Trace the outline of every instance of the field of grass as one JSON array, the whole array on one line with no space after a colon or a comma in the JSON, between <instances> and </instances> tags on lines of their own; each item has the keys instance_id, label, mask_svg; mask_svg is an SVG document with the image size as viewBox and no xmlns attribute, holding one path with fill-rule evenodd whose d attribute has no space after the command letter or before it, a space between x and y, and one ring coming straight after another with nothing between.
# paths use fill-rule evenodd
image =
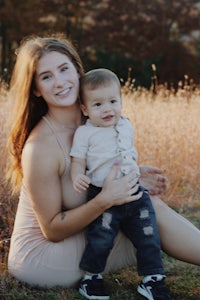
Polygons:
<instances>
[{"instance_id":1,"label":"field of grass","mask_svg":"<svg viewBox=\"0 0 200 300\"><path fill-rule=\"evenodd\" d=\"M200 124L199 120L200 106L200 86L195 87L192 83L188 83L180 84L176 92L172 89L168 89L163 85L156 86L156 93L151 90L140 88L135 89L129 80L123 90L123 105L124 113L129 117L133 124L135 129L135 140L139 155L139 163L151 165L164 168L169 180L169 186L167 191L162 198L172 207L192 221L200 229L200 170L199 166L200 158L200 144L199 140L200 132ZM0 206L0 299L5 300L12 300L53 299L58 300L63 299L74 300L83 299L76 290L70 289L52 289L44 290L30 287L17 281L9 276L7 271L6 264L9 246L9 240L12 230L17 200L10 198L9 192L4 185L4 173L6 158L4 152L7 136L7 132L5 124L9 116L9 107L10 105L6 99L6 90L1 86L0 95ZM170 288L174 300L200 300L200 268L195 266L184 263L171 258L164 254L163 255L164 262L167 275L166 283ZM111 296L112 300L140 300L144 299L137 294L136 289L139 278L135 269L127 269L114 274L107 275L105 279Z\"/></svg>"}]
</instances>

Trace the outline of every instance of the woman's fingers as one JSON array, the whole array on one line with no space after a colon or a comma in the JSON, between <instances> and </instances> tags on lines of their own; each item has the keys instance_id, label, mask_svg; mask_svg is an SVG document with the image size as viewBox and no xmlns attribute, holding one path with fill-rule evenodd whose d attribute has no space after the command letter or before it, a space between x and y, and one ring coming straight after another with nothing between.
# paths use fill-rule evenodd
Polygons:
<instances>
[{"instance_id":1,"label":"woman's fingers","mask_svg":"<svg viewBox=\"0 0 200 300\"><path fill-rule=\"evenodd\" d=\"M139 179L137 175L136 176L135 172L131 172L131 173L125 176L124 179L125 180L127 180L130 184L131 187L133 187L138 184Z\"/></svg>"},{"instance_id":2,"label":"woman's fingers","mask_svg":"<svg viewBox=\"0 0 200 300\"><path fill-rule=\"evenodd\" d=\"M156 195L161 193L165 191L168 185L167 177L165 175L164 177L165 170L149 166L142 166L141 168L140 166L141 175L140 180L140 184L150 191L148 192L152 195Z\"/></svg>"},{"instance_id":3,"label":"woman's fingers","mask_svg":"<svg viewBox=\"0 0 200 300\"><path fill-rule=\"evenodd\" d=\"M165 172L165 170L163 169L151 166L143 165L145 166L140 166L140 172L142 176L146 174L153 174L151 175L156 174L164 174Z\"/></svg>"},{"instance_id":4,"label":"woman's fingers","mask_svg":"<svg viewBox=\"0 0 200 300\"><path fill-rule=\"evenodd\" d=\"M133 172L119 179L116 179L119 168L119 163L116 162L113 166L112 169L104 182L103 191L106 196L105 197L108 201L112 202L111 206L115 205L119 205L131 202L132 201L139 200L141 197L143 192L142 191L138 192L139 187L138 176Z\"/></svg>"},{"instance_id":5,"label":"woman's fingers","mask_svg":"<svg viewBox=\"0 0 200 300\"><path fill-rule=\"evenodd\" d=\"M138 191L139 187L139 183L138 182L134 184L136 185L131 185L130 190L131 195L136 194Z\"/></svg>"},{"instance_id":6,"label":"woman's fingers","mask_svg":"<svg viewBox=\"0 0 200 300\"><path fill-rule=\"evenodd\" d=\"M126 189L126 184L127 186L127 191L128 197L126 198L126 202L129 202L134 201L140 199L143 193L143 191L138 192L139 186L138 176L133 172L128 175L127 175L123 178L124 182L124 183L123 187Z\"/></svg>"},{"instance_id":7,"label":"woman's fingers","mask_svg":"<svg viewBox=\"0 0 200 300\"><path fill-rule=\"evenodd\" d=\"M127 202L130 202L138 200L142 197L143 193L143 191L140 191L140 192L134 195L132 194L130 198L130 200L129 198Z\"/></svg>"},{"instance_id":8,"label":"woman's fingers","mask_svg":"<svg viewBox=\"0 0 200 300\"><path fill-rule=\"evenodd\" d=\"M106 178L105 181L106 182L116 179L119 168L119 163L116 161L113 166L110 172Z\"/></svg>"}]
</instances>

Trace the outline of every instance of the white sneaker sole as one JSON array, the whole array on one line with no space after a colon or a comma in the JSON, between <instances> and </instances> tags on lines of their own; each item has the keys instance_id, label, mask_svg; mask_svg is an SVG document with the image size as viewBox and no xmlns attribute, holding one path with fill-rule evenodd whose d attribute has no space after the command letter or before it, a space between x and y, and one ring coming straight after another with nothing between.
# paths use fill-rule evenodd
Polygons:
<instances>
[{"instance_id":1,"label":"white sneaker sole","mask_svg":"<svg viewBox=\"0 0 200 300\"><path fill-rule=\"evenodd\" d=\"M138 286L137 290L139 294L140 294L145 297L149 300L154 300L154 298L144 289L139 286Z\"/></svg>"}]
</instances>

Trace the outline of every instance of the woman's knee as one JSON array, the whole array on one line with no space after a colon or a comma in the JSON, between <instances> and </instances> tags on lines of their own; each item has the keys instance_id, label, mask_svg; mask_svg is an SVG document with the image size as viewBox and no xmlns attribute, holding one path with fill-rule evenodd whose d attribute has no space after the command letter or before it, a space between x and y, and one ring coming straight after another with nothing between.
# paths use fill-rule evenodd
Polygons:
<instances>
[{"instance_id":1,"label":"woman's knee","mask_svg":"<svg viewBox=\"0 0 200 300\"><path fill-rule=\"evenodd\" d=\"M156 196L150 196L153 206L156 212L157 211L158 211L168 208L167 204L162 200L158 197Z\"/></svg>"},{"instance_id":2,"label":"woman's knee","mask_svg":"<svg viewBox=\"0 0 200 300\"><path fill-rule=\"evenodd\" d=\"M153 205L155 211L157 222L159 226L162 224L163 224L164 219L170 216L172 211L170 207L163 201L158 197L156 196L151 196L152 205Z\"/></svg>"}]
</instances>

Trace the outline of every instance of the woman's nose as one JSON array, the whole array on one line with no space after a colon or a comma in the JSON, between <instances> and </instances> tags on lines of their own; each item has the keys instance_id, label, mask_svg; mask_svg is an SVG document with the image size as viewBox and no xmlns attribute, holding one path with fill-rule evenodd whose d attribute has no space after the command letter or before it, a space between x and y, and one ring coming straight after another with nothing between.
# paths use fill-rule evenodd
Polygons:
<instances>
[{"instance_id":1,"label":"woman's nose","mask_svg":"<svg viewBox=\"0 0 200 300\"><path fill-rule=\"evenodd\" d=\"M63 85L63 81L62 77L58 74L55 75L55 79L54 83L56 87L64 86Z\"/></svg>"}]
</instances>

